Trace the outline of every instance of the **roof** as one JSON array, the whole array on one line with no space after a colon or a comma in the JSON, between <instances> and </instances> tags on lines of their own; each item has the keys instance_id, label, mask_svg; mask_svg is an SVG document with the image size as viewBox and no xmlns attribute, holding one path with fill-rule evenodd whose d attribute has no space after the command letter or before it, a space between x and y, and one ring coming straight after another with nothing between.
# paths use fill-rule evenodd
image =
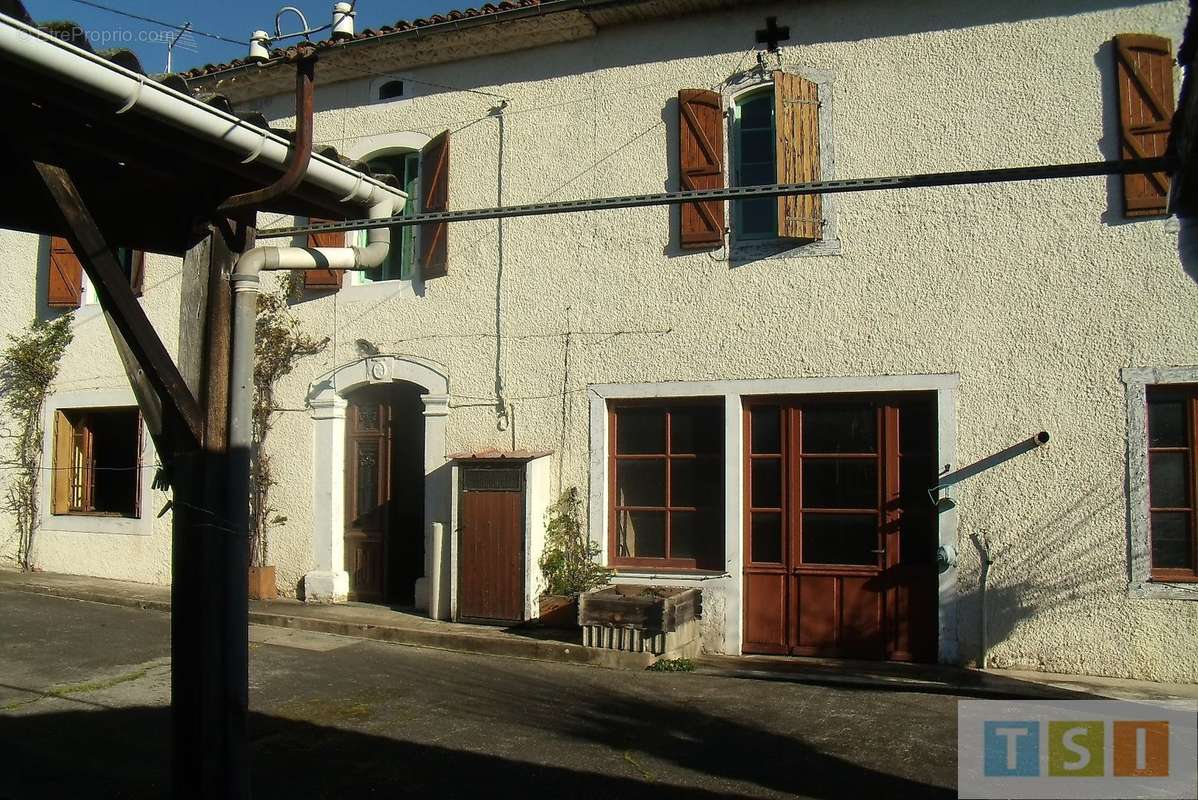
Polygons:
<instances>
[{"instance_id":1,"label":"roof","mask_svg":"<svg viewBox=\"0 0 1198 800\"><path fill-rule=\"evenodd\" d=\"M732 8L766 0L512 0L363 30L350 37L313 42L321 59L316 76L324 84L429 65L510 52L593 37L599 29L610 26ZM291 55L293 48L271 50L270 59L260 63L244 58L221 64L210 64L182 73L188 81L219 89L236 103L287 92L287 70L273 69Z\"/></svg>"},{"instance_id":2,"label":"roof","mask_svg":"<svg viewBox=\"0 0 1198 800\"><path fill-rule=\"evenodd\" d=\"M0 50L0 92L4 103L5 125L0 128L0 146L9 157L4 192L0 194L0 227L46 234L65 234L60 214L32 164L36 160L68 169L96 220L114 245L159 252L182 253L202 237L197 221L210 218L217 206L232 195L266 186L278 178L282 169L265 163L242 164L228 151L150 116L135 104L124 113L64 77L14 59ZM19 0L0 0L0 13L189 97L254 127L291 139L295 132L270 128L261 113L235 113L228 97L208 89L191 87L180 75L147 76L135 54L127 50L93 51L84 30L69 21L37 25ZM346 218L347 209L341 200L306 183L270 204L268 211L338 220ZM349 168L370 174L362 164L340 157L332 147L316 147L313 151ZM399 186L393 177L375 176L391 186Z\"/></svg>"}]
</instances>

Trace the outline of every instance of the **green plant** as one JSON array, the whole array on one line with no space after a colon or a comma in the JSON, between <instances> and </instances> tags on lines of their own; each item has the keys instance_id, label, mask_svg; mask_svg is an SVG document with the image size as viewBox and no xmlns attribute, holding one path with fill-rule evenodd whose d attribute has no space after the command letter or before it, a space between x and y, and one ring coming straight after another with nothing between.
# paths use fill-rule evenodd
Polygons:
<instances>
[{"instance_id":1,"label":"green plant","mask_svg":"<svg viewBox=\"0 0 1198 800\"><path fill-rule=\"evenodd\" d=\"M72 339L71 314L50 321L36 320L23 332L17 335L10 334L0 361L0 387L7 424L0 436L12 442L12 452L2 464L13 469L14 477L10 480L3 501L3 508L16 516L17 560L23 571L32 568L33 533L38 514L38 481L41 471L43 429L41 422L45 401L57 376L62 355Z\"/></svg>"},{"instance_id":2,"label":"green plant","mask_svg":"<svg viewBox=\"0 0 1198 800\"><path fill-rule=\"evenodd\" d=\"M596 562L601 552L598 544L588 539L582 529L580 518L581 503L577 488L571 487L564 491L548 512L545 549L539 563L547 582L547 593L561 595L576 595L604 585L608 582L611 571Z\"/></svg>"},{"instance_id":3,"label":"green plant","mask_svg":"<svg viewBox=\"0 0 1198 800\"><path fill-rule=\"evenodd\" d=\"M277 411L274 394L278 381L292 372L299 359L320 353L329 343L329 337L317 339L307 335L288 307L288 299L293 287L288 284L273 292L265 292L259 295L257 307L252 426L250 506L251 518L250 556L252 566L262 566L267 562L270 529L285 524L286 519L271 502L270 491L277 483L272 474L270 460L265 444Z\"/></svg>"},{"instance_id":4,"label":"green plant","mask_svg":"<svg viewBox=\"0 0 1198 800\"><path fill-rule=\"evenodd\" d=\"M661 672L692 672L696 669L694 661L688 658L678 658L676 659L659 659L645 669L648 671Z\"/></svg>"}]
</instances>

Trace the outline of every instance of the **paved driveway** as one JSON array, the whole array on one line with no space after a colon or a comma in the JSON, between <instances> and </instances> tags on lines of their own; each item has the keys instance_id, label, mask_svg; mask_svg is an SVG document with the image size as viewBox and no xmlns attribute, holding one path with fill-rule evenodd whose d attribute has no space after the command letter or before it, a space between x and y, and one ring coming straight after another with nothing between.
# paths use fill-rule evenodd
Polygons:
<instances>
[{"instance_id":1,"label":"paved driveway","mask_svg":"<svg viewBox=\"0 0 1198 800\"><path fill-rule=\"evenodd\" d=\"M251 731L255 796L288 798L370 796L617 798L634 797L952 797L955 793L955 696L824 687L684 674L634 673L446 652L269 628L254 628L251 655ZM0 797L160 797L169 785L169 615L13 592L0 592L0 763Z\"/></svg>"}]
</instances>

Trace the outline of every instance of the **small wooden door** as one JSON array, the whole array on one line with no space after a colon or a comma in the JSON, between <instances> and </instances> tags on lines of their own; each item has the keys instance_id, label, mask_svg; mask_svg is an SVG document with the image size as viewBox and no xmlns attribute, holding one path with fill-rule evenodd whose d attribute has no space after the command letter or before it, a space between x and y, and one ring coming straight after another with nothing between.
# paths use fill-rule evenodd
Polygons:
<instances>
[{"instance_id":1,"label":"small wooden door","mask_svg":"<svg viewBox=\"0 0 1198 800\"><path fill-rule=\"evenodd\" d=\"M523 465L494 467L468 464L460 468L460 485L458 563L459 580L457 609L458 617L484 621L507 622L522 621L524 617L524 516Z\"/></svg>"},{"instance_id":2,"label":"small wooden door","mask_svg":"<svg viewBox=\"0 0 1198 800\"><path fill-rule=\"evenodd\" d=\"M368 394L352 400L347 411L346 520L344 542L344 563L349 576L349 599L367 602L378 602L384 599L387 538L391 498L391 440L390 407L385 397Z\"/></svg>"},{"instance_id":3,"label":"small wooden door","mask_svg":"<svg viewBox=\"0 0 1198 800\"><path fill-rule=\"evenodd\" d=\"M746 485L745 652L918 661L935 661L937 626L936 515L925 491L936 481L935 397L924 394L889 397L825 397L752 402L746 409Z\"/></svg>"}]
</instances>

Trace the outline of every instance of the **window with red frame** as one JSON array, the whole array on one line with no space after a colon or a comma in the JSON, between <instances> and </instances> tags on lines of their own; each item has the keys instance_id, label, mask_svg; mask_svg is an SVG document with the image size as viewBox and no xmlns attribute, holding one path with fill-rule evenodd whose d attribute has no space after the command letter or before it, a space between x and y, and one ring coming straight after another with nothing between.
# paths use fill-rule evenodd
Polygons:
<instances>
[{"instance_id":1,"label":"window with red frame","mask_svg":"<svg viewBox=\"0 0 1198 800\"><path fill-rule=\"evenodd\" d=\"M724 429L722 400L611 405L610 410L610 481L611 491L609 559L611 566L645 566L670 569L724 570Z\"/></svg>"},{"instance_id":2,"label":"window with red frame","mask_svg":"<svg viewBox=\"0 0 1198 800\"><path fill-rule=\"evenodd\" d=\"M1196 515L1198 488L1195 476L1195 454L1198 450L1198 387L1194 386L1148 387L1148 436L1150 525L1152 578L1156 580L1198 580L1198 548L1195 535L1198 519Z\"/></svg>"}]
</instances>

